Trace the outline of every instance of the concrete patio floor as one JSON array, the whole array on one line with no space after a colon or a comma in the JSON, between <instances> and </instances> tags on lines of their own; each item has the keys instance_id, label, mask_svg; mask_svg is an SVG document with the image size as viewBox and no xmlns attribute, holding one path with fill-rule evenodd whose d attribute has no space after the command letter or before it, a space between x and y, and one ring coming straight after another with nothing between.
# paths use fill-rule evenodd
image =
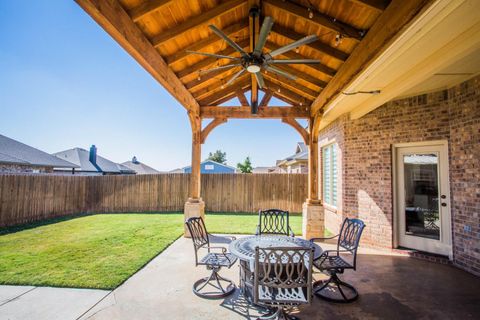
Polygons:
<instances>
[{"instance_id":1,"label":"concrete patio floor","mask_svg":"<svg viewBox=\"0 0 480 320\"><path fill-rule=\"evenodd\" d=\"M193 294L191 289L194 281L209 274L204 267L195 268L192 244L190 239L180 238L141 270L112 292L97 290L22 287L0 288L0 319L62 319L102 320L123 319L133 320L170 319L255 319L259 314L259 310L250 306L237 292L226 299L212 300L201 299ZM373 250L364 250L359 255L357 272L346 272L344 279L354 284L360 292L359 300L350 304L333 304L314 298L312 305L301 307L297 315L304 319L480 319L480 278L474 276L453 267ZM231 278L238 284L238 264L229 269L222 269L221 275ZM47 312L50 307L54 312ZM8 288L11 294L6 294Z\"/></svg>"}]
</instances>

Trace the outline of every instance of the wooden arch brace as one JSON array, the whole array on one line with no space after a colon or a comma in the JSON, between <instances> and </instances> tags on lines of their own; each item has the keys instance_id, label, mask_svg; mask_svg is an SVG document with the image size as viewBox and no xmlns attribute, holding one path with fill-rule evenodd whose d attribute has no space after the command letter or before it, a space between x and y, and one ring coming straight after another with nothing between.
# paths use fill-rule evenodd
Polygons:
<instances>
[{"instance_id":1,"label":"wooden arch brace","mask_svg":"<svg viewBox=\"0 0 480 320\"><path fill-rule=\"evenodd\" d=\"M309 132L298 123L298 121L292 118L282 118L282 122L288 124L294 128L302 137L306 145L310 145L310 141Z\"/></svg>"},{"instance_id":2,"label":"wooden arch brace","mask_svg":"<svg viewBox=\"0 0 480 320\"><path fill-rule=\"evenodd\" d=\"M204 144L208 135L213 129L222 124L227 122L227 118L214 118L201 132L201 136L200 140L201 144Z\"/></svg>"}]
</instances>

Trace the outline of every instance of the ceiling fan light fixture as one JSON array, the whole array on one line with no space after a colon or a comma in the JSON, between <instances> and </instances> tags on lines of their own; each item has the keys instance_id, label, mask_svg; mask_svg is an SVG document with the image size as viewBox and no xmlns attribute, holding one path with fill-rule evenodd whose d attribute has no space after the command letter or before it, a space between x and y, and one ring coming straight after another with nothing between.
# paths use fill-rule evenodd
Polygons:
<instances>
[{"instance_id":1,"label":"ceiling fan light fixture","mask_svg":"<svg viewBox=\"0 0 480 320\"><path fill-rule=\"evenodd\" d=\"M261 69L260 65L254 63L247 65L247 67L246 68L249 73L256 73L260 71Z\"/></svg>"}]
</instances>

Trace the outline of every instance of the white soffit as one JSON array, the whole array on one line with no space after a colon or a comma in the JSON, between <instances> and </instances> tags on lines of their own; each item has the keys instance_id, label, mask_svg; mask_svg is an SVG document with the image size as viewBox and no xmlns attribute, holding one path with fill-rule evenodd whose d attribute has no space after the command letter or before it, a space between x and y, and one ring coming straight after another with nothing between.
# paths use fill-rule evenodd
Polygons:
<instances>
[{"instance_id":1,"label":"white soffit","mask_svg":"<svg viewBox=\"0 0 480 320\"><path fill-rule=\"evenodd\" d=\"M359 94L349 96L341 94L326 105L320 129L325 127L339 116L350 111L351 118L356 119L377 108L383 104L395 98L404 96L408 93L415 93L425 89L432 90L455 84L455 81L461 81L471 77L480 70L476 67L478 60L474 54L480 51L480 0L438 0L426 10L399 35L392 42L380 55L342 91L346 92L367 91L380 89L381 93L377 95ZM447 81L431 82L422 89L422 84L431 80L434 75L446 70L453 73L450 67L460 63L462 60L462 73L473 73L462 77L452 77Z\"/></svg>"}]
</instances>

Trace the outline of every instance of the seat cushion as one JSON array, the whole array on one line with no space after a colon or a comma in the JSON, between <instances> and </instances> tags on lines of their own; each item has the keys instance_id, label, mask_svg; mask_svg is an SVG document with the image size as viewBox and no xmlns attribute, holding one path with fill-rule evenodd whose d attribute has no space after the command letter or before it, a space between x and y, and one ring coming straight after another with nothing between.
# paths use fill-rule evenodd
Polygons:
<instances>
[{"instance_id":1,"label":"seat cushion","mask_svg":"<svg viewBox=\"0 0 480 320\"><path fill-rule=\"evenodd\" d=\"M205 265L218 266L229 267L233 265L236 261L237 259L233 254L229 253L224 254L218 253L209 253L199 261L199 264Z\"/></svg>"},{"instance_id":2,"label":"seat cushion","mask_svg":"<svg viewBox=\"0 0 480 320\"><path fill-rule=\"evenodd\" d=\"M329 256L327 257L322 257L314 261L313 260L313 265L320 270L342 269L349 269L354 267L340 256Z\"/></svg>"}]
</instances>

